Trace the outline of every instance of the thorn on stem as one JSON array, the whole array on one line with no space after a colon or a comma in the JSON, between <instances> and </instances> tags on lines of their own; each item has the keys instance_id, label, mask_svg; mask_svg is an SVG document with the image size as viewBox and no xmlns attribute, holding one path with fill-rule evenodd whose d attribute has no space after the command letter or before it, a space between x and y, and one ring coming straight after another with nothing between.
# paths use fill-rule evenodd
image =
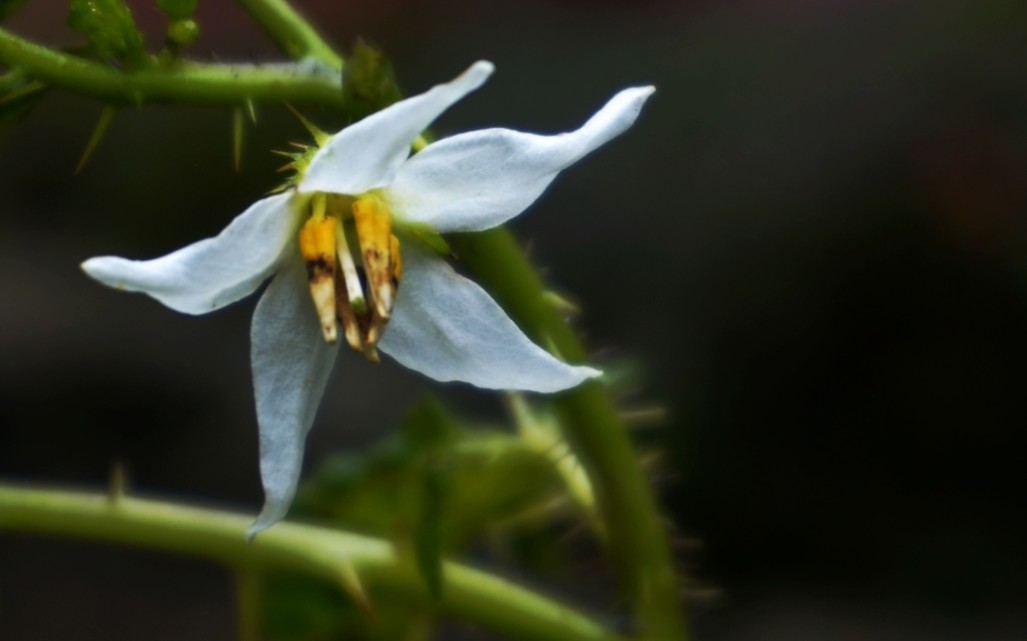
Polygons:
<instances>
[{"instance_id":1,"label":"thorn on stem","mask_svg":"<svg viewBox=\"0 0 1027 641\"><path fill-rule=\"evenodd\" d=\"M100 142L106 133L114 116L116 109L110 105L104 108L79 161L77 165L74 174L79 174L86 165Z\"/></svg>"},{"instance_id":2,"label":"thorn on stem","mask_svg":"<svg viewBox=\"0 0 1027 641\"><path fill-rule=\"evenodd\" d=\"M129 483L129 475L126 464L120 460L116 460L112 465L108 489L108 500L112 505L116 504L127 495Z\"/></svg>"},{"instance_id":3,"label":"thorn on stem","mask_svg":"<svg viewBox=\"0 0 1027 641\"><path fill-rule=\"evenodd\" d=\"M247 97L245 103L250 120L253 125L257 125L257 117L255 105L251 98Z\"/></svg>"},{"instance_id":4,"label":"thorn on stem","mask_svg":"<svg viewBox=\"0 0 1027 641\"><path fill-rule=\"evenodd\" d=\"M358 607L371 621L375 621L377 617L369 597L365 589L353 564L348 560L343 560L340 575L340 585L345 592L352 598Z\"/></svg>"}]
</instances>

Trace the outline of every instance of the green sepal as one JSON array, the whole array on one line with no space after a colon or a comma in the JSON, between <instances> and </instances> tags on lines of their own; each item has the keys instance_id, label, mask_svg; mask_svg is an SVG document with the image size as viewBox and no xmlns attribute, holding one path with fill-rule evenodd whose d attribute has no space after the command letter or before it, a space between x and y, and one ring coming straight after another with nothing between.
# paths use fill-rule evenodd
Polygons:
<instances>
[{"instance_id":1,"label":"green sepal","mask_svg":"<svg viewBox=\"0 0 1027 641\"><path fill-rule=\"evenodd\" d=\"M417 223L394 219L393 224L397 229L415 237L435 253L443 257L453 257L454 253L443 236L436 231L431 226L424 223Z\"/></svg>"},{"instance_id":2,"label":"green sepal","mask_svg":"<svg viewBox=\"0 0 1027 641\"><path fill-rule=\"evenodd\" d=\"M333 136L326 132L314 124L291 105L286 104L286 106L300 122L314 140L318 148L323 147Z\"/></svg>"},{"instance_id":3,"label":"green sepal","mask_svg":"<svg viewBox=\"0 0 1027 641\"><path fill-rule=\"evenodd\" d=\"M69 28L86 36L93 52L101 59L114 59L122 62L135 64L141 62L145 57L143 36L136 26L130 10L123 0L69 0L69 13L66 24Z\"/></svg>"},{"instance_id":4,"label":"green sepal","mask_svg":"<svg viewBox=\"0 0 1027 641\"><path fill-rule=\"evenodd\" d=\"M421 509L420 519L414 532L414 552L418 571L433 598L437 599L441 598L443 586L442 551L443 546L442 527L442 519L449 480L445 470L440 466L429 466L424 472L422 480Z\"/></svg>"},{"instance_id":5,"label":"green sepal","mask_svg":"<svg viewBox=\"0 0 1027 641\"><path fill-rule=\"evenodd\" d=\"M353 120L358 120L383 109L401 99L402 95L395 79L392 65L381 50L358 38L343 70L342 89L345 104L349 105L348 114Z\"/></svg>"},{"instance_id":6,"label":"green sepal","mask_svg":"<svg viewBox=\"0 0 1027 641\"><path fill-rule=\"evenodd\" d=\"M318 148L313 146L308 146L297 143L292 143L299 151L293 152L277 150L272 150L272 153L289 159L288 163L279 168L278 172L289 172L289 175L283 183L279 185L270 192L271 194L283 192L298 185L301 180Z\"/></svg>"}]
</instances>

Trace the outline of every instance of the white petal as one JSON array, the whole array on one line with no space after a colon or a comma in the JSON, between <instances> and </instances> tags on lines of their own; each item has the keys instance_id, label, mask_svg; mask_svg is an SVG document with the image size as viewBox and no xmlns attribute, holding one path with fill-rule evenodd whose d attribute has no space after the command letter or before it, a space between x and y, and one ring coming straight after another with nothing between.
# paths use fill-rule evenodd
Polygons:
<instances>
[{"instance_id":1,"label":"white petal","mask_svg":"<svg viewBox=\"0 0 1027 641\"><path fill-rule=\"evenodd\" d=\"M251 326L251 358L260 440L260 469L265 492L265 507L250 531L250 536L271 526L285 516L293 499L302 467L305 438L311 427L337 355L338 347L327 345L322 336L319 322L309 293L304 265L296 252L273 279L257 305Z\"/></svg>"},{"instance_id":2,"label":"white petal","mask_svg":"<svg viewBox=\"0 0 1027 641\"><path fill-rule=\"evenodd\" d=\"M299 187L300 192L317 191L342 194L357 195L391 182L396 170L409 154L411 142L440 115L453 104L480 86L491 74L494 68L490 62L479 61L453 81L435 86L425 93L396 103L342 130L315 154Z\"/></svg>"},{"instance_id":3,"label":"white petal","mask_svg":"<svg viewBox=\"0 0 1027 641\"><path fill-rule=\"evenodd\" d=\"M569 388L601 373L591 368L565 364L531 342L498 305L481 287L456 273L444 260L417 248L408 242L403 247L404 270L391 320L379 345L382 350L403 365L440 381L465 381L482 388L553 392Z\"/></svg>"},{"instance_id":4,"label":"white petal","mask_svg":"<svg viewBox=\"0 0 1027 641\"><path fill-rule=\"evenodd\" d=\"M637 87L620 92L578 130L569 133L547 136L502 129L478 130L454 136L432 144L402 165L387 190L391 208L399 217L413 222L426 223L439 232L478 231L496 226L521 213L539 197L559 172L626 130L633 124L646 100L655 90L651 87Z\"/></svg>"},{"instance_id":5,"label":"white petal","mask_svg":"<svg viewBox=\"0 0 1027 641\"><path fill-rule=\"evenodd\" d=\"M231 222L218 236L202 240L159 258L141 261L109 256L91 258L82 264L83 270L91 277L109 286L122 290L146 293L176 311L191 314L203 314L227 305L251 293L274 272L283 255L293 242L297 218L290 205L291 193L284 193L258 201Z\"/></svg>"}]
</instances>

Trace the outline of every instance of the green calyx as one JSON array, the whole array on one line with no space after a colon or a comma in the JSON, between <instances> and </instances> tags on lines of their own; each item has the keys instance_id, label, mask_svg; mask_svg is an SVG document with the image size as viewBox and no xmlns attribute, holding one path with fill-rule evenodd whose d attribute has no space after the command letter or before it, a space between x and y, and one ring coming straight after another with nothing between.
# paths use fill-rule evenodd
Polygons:
<instances>
[{"instance_id":1,"label":"green calyx","mask_svg":"<svg viewBox=\"0 0 1027 641\"><path fill-rule=\"evenodd\" d=\"M279 172L291 172L283 183L274 189L271 193L280 193L297 186L305 173L318 149L328 142L332 136L315 125L290 105L286 105L314 139L314 145L299 143L290 143L297 151L272 150L275 154L288 158L289 162L280 168Z\"/></svg>"},{"instance_id":2,"label":"green calyx","mask_svg":"<svg viewBox=\"0 0 1027 641\"><path fill-rule=\"evenodd\" d=\"M273 189L270 193L280 193L297 186L308 168L314 155L318 151L318 147L299 143L289 143L298 151L291 151L273 150L272 153L286 158L290 160L277 171L282 173L289 172L289 174L283 183Z\"/></svg>"}]
</instances>

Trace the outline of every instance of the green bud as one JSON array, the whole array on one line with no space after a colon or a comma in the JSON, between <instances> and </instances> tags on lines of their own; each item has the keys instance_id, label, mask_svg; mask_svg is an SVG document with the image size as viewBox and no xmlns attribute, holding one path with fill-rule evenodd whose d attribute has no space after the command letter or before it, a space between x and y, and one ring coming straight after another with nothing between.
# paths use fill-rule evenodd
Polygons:
<instances>
[{"instance_id":1,"label":"green bud","mask_svg":"<svg viewBox=\"0 0 1027 641\"><path fill-rule=\"evenodd\" d=\"M197 23L191 19L182 19L180 20L174 20L169 23L167 33L168 39L177 44L183 46L192 45L200 35L200 29Z\"/></svg>"},{"instance_id":2,"label":"green bud","mask_svg":"<svg viewBox=\"0 0 1027 641\"><path fill-rule=\"evenodd\" d=\"M401 95L394 77L392 65L380 50L358 38L344 68L342 88L345 101L350 107L350 115L355 121L382 109L399 100Z\"/></svg>"},{"instance_id":3,"label":"green bud","mask_svg":"<svg viewBox=\"0 0 1027 641\"><path fill-rule=\"evenodd\" d=\"M157 0L158 7L172 20L183 20L192 17L196 9L197 4L197 0Z\"/></svg>"}]
</instances>

